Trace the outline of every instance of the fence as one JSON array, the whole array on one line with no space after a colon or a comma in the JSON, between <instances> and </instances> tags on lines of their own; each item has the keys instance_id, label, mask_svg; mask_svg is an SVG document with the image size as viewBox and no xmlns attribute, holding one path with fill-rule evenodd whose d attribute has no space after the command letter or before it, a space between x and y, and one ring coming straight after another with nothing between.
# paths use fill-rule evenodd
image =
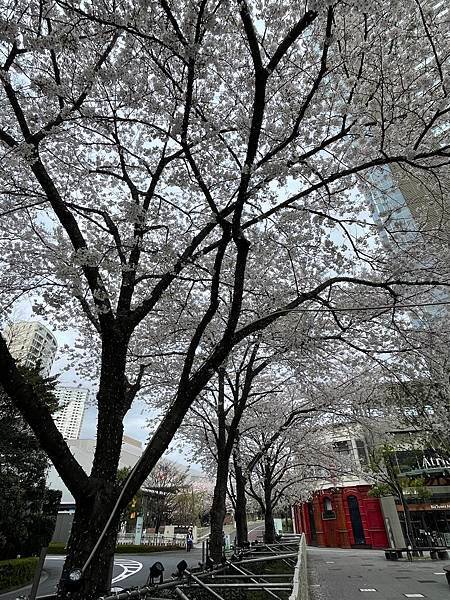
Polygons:
<instances>
[{"instance_id":1,"label":"fence","mask_svg":"<svg viewBox=\"0 0 450 600\"><path fill-rule=\"evenodd\" d=\"M304 534L301 534L299 548L297 563L295 568L293 580L293 590L289 600L309 600L309 589L307 567L307 552L306 539Z\"/></svg>"},{"instance_id":2,"label":"fence","mask_svg":"<svg viewBox=\"0 0 450 600\"><path fill-rule=\"evenodd\" d=\"M188 570L184 561L177 568L184 568L178 579L172 581L126 590L97 600L156 600L160 599L203 600L240 600L251 597L274 599L309 600L309 596L306 565L306 544L304 535L284 537L276 544L257 544L238 554L234 554L223 565L214 565L210 571ZM271 568L274 563L278 563L279 567Z\"/></svg>"},{"instance_id":3,"label":"fence","mask_svg":"<svg viewBox=\"0 0 450 600\"><path fill-rule=\"evenodd\" d=\"M140 545L152 545L156 546L175 545L180 547L184 547L186 543L186 536L177 534L170 536L166 536L163 534L143 534L141 538ZM130 545L134 544L135 537L135 533L119 533L117 540L117 544L126 545Z\"/></svg>"},{"instance_id":4,"label":"fence","mask_svg":"<svg viewBox=\"0 0 450 600\"><path fill-rule=\"evenodd\" d=\"M216 565L209 571L195 569L188 571L186 561L181 561L177 568L182 569L177 579L157 584L147 584L142 587L134 588L99 598L98 600L161 600L165 599L200 600L238 600L249 597L264 597L269 599L309 600L306 558L306 543L304 535L284 537L275 544L258 544L243 552L238 556L234 555L222 565ZM283 569L267 570L264 566L277 562L282 565ZM55 600L55 595L39 598L38 600Z\"/></svg>"}]
</instances>

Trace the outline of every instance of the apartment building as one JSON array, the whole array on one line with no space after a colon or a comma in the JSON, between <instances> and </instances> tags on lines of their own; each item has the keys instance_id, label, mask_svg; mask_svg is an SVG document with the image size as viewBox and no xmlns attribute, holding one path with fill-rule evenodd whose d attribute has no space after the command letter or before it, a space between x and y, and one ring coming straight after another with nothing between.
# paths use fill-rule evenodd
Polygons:
<instances>
[{"instance_id":1,"label":"apartment building","mask_svg":"<svg viewBox=\"0 0 450 600\"><path fill-rule=\"evenodd\" d=\"M55 394L61 407L62 407L54 416L55 423L65 439L79 439L87 398L88 400L89 392L86 388L59 386L55 390Z\"/></svg>"},{"instance_id":2,"label":"apartment building","mask_svg":"<svg viewBox=\"0 0 450 600\"><path fill-rule=\"evenodd\" d=\"M40 372L43 377L48 377L50 373L57 350L57 342L55 336L45 326L38 322L34 321L19 321L10 325L4 333L5 339L12 356L21 364L30 368L40 363Z\"/></svg>"}]
</instances>

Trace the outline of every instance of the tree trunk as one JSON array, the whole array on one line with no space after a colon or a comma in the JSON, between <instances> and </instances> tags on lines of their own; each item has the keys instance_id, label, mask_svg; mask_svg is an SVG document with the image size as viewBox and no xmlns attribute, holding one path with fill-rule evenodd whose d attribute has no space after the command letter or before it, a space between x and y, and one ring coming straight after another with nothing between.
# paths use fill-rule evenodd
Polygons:
<instances>
[{"instance_id":1,"label":"tree trunk","mask_svg":"<svg viewBox=\"0 0 450 600\"><path fill-rule=\"evenodd\" d=\"M415 545L415 540L414 531L411 519L411 515L407 501L404 496L403 491L399 484L399 495L402 506L404 511L405 523L406 542L409 547L410 545L412 549L415 549L416 543Z\"/></svg>"},{"instance_id":2,"label":"tree trunk","mask_svg":"<svg viewBox=\"0 0 450 600\"><path fill-rule=\"evenodd\" d=\"M393 461L392 457L389 453L385 459L385 463L390 479L391 487L393 488L400 500L404 511L405 523L406 543L414 549L415 545L414 532L409 507L404 495L402 486L399 480Z\"/></svg>"},{"instance_id":3,"label":"tree trunk","mask_svg":"<svg viewBox=\"0 0 450 600\"><path fill-rule=\"evenodd\" d=\"M265 507L264 516L265 526L264 541L267 543L274 543L276 534L274 520L273 515L272 492L271 477L272 473L270 465L266 465L265 471L264 484L264 501Z\"/></svg>"},{"instance_id":4,"label":"tree trunk","mask_svg":"<svg viewBox=\"0 0 450 600\"><path fill-rule=\"evenodd\" d=\"M114 520L87 568L82 575L79 585L75 585L68 580L70 572L83 567L97 541L114 505L115 495L98 493L94 499L88 498L78 503L76 509L65 562L57 594L57 599L84 600L93 600L110 592L111 583L110 565L114 555L117 533L118 517Z\"/></svg>"},{"instance_id":5,"label":"tree trunk","mask_svg":"<svg viewBox=\"0 0 450 600\"><path fill-rule=\"evenodd\" d=\"M209 541L210 556L214 562L220 562L223 556L223 525L226 512L226 499L228 472L228 461L224 460L219 460L218 464L215 488L211 510L210 531L210 543Z\"/></svg>"},{"instance_id":6,"label":"tree trunk","mask_svg":"<svg viewBox=\"0 0 450 600\"><path fill-rule=\"evenodd\" d=\"M98 409L98 420L96 448L89 483L90 492L84 497L76 498L76 508L68 545L67 555L58 589L58 599L83 600L95 599L109 592L111 585L111 566L115 549L120 512L117 512L91 561L83 573L79 585L73 586L68 577L69 573L75 569L82 569L96 544L114 508L118 495L118 488L116 480L123 435L123 417L127 410L125 395L125 378L126 348L127 342L117 338L103 341L102 354L102 369L97 397Z\"/></svg>"},{"instance_id":7,"label":"tree trunk","mask_svg":"<svg viewBox=\"0 0 450 600\"><path fill-rule=\"evenodd\" d=\"M264 539L265 543L269 543L270 544L275 542L275 538L276 534L272 506L271 502L266 500L266 505L264 515L265 528Z\"/></svg>"},{"instance_id":8,"label":"tree trunk","mask_svg":"<svg viewBox=\"0 0 450 600\"><path fill-rule=\"evenodd\" d=\"M236 490L235 520L236 526L236 541L238 546L241 547L248 542L247 511L247 501L245 489L246 483L241 464L235 451L233 457L235 474Z\"/></svg>"}]
</instances>

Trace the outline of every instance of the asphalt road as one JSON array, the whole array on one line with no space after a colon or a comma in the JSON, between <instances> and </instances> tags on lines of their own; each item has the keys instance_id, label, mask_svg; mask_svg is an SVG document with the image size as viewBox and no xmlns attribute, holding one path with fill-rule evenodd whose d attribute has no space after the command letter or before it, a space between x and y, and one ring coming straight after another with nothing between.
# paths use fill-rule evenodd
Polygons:
<instances>
[{"instance_id":1,"label":"asphalt road","mask_svg":"<svg viewBox=\"0 0 450 600\"><path fill-rule=\"evenodd\" d=\"M264 523L258 522L251 524L248 525L248 540L250 541L254 541L259 538L261 538L264 534Z\"/></svg>"},{"instance_id":2,"label":"asphalt road","mask_svg":"<svg viewBox=\"0 0 450 600\"><path fill-rule=\"evenodd\" d=\"M450 598L450 588L447 583L442 567L449 561L440 561L422 560L411 563L399 561L393 562L385 560L384 552L369 550L344 550L309 547L308 552L308 563L312 596L310 600L405 600L405 598L425 598L429 600L444 600Z\"/></svg>"},{"instance_id":3,"label":"asphalt road","mask_svg":"<svg viewBox=\"0 0 450 600\"><path fill-rule=\"evenodd\" d=\"M171 580L171 574L176 571L176 566L183 558L188 563L188 567L197 566L202 557L201 546L188 553L184 550L145 554L116 555L114 560L113 581L113 586L125 588L145 585L148 575L150 566L157 561L161 562L165 569L164 575L165 579ZM46 559L44 566L44 574L38 590L38 596L54 593L63 566L64 556L54 556L50 555ZM0 595L0 600L14 600L20 595L25 595L29 593L31 586Z\"/></svg>"}]
</instances>

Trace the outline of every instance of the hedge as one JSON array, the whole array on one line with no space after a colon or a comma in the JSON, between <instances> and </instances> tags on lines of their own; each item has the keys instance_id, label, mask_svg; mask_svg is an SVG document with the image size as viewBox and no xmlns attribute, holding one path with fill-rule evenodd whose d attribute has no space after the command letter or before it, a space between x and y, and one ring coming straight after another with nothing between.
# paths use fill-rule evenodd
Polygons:
<instances>
[{"instance_id":1,"label":"hedge","mask_svg":"<svg viewBox=\"0 0 450 600\"><path fill-rule=\"evenodd\" d=\"M125 544L120 544L116 546L116 553L120 554L149 553L169 551L182 550L183 548L177 545L170 544L164 545L153 545L147 544L143 545ZM62 543L50 543L48 549L48 554L57 554L66 555L66 546Z\"/></svg>"},{"instance_id":2,"label":"hedge","mask_svg":"<svg viewBox=\"0 0 450 600\"><path fill-rule=\"evenodd\" d=\"M17 588L32 582L38 561L38 557L30 557L26 558L14 559L0 561L0 591L6 591L13 588Z\"/></svg>"}]
</instances>

